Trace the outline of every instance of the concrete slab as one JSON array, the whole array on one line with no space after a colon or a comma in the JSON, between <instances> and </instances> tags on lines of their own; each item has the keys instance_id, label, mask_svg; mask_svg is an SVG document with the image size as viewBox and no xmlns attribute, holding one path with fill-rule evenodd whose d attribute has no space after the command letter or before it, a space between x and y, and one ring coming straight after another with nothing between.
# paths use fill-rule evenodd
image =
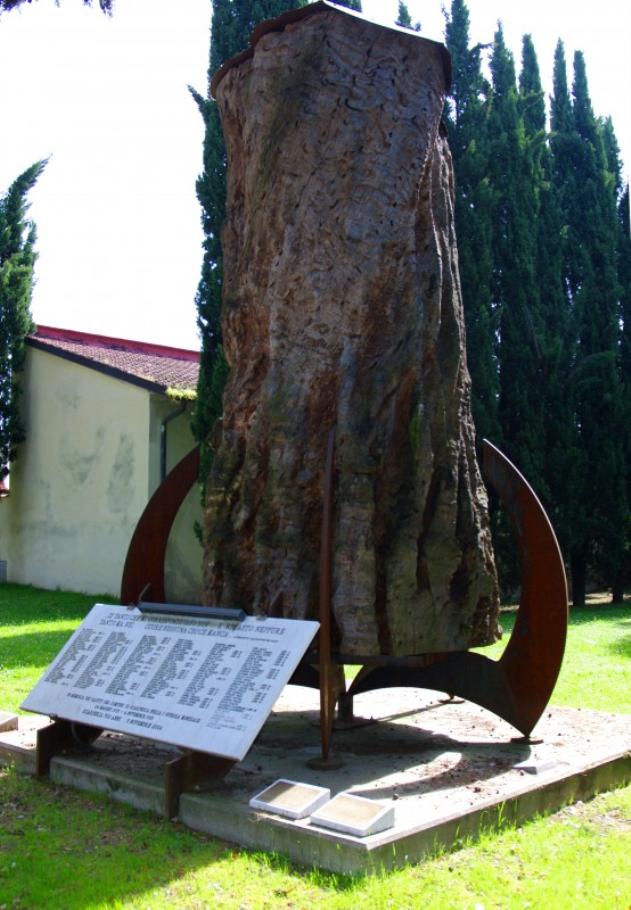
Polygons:
<instances>
[{"instance_id":1,"label":"concrete slab","mask_svg":"<svg viewBox=\"0 0 631 910\"><path fill-rule=\"evenodd\" d=\"M340 769L325 771L308 768L307 761L319 754L318 697L314 691L288 687L245 760L233 768L225 778L181 796L179 818L190 827L258 850L277 851L302 864L346 872L395 867L417 861L438 846L453 847L460 839L505 821L521 821L631 780L631 718L578 709L550 708L537 727L531 744L518 738L513 728L478 707L461 702L440 703L433 692L405 689L368 693L355 699L355 711L366 718L365 725L334 732L335 755L344 762ZM90 753L57 756L51 764L51 777L58 782L101 792L144 809L161 812L163 797L162 769L175 750L108 732L98 739ZM316 827L308 819L292 820L249 809L249 799L279 778L331 788L332 795L345 791L391 803L395 809L395 827L384 832L361 838ZM24 724L20 748L32 752L34 737ZM0 734L0 760L9 756L7 734Z\"/></svg>"},{"instance_id":2,"label":"concrete slab","mask_svg":"<svg viewBox=\"0 0 631 910\"><path fill-rule=\"evenodd\" d=\"M47 725L48 719L41 717L26 717L18 715L14 715L17 719L18 723L8 730L0 732L0 767L8 765L15 765L21 773L34 774L36 768L35 757L35 745L37 728Z\"/></svg>"},{"instance_id":3,"label":"concrete slab","mask_svg":"<svg viewBox=\"0 0 631 910\"><path fill-rule=\"evenodd\" d=\"M0 711L0 732L6 732L18 729L18 715L3 711Z\"/></svg>"}]
</instances>

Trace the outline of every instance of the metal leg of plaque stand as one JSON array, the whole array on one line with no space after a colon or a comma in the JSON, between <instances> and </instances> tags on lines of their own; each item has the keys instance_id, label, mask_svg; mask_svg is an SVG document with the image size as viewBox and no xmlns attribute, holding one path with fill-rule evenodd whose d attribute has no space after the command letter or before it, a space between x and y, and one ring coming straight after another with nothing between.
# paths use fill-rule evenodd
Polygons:
<instances>
[{"instance_id":1,"label":"metal leg of plaque stand","mask_svg":"<svg viewBox=\"0 0 631 910\"><path fill-rule=\"evenodd\" d=\"M319 611L320 628L318 642L318 668L320 700L321 757L308 762L309 766L319 769L335 769L341 766L343 762L330 756L330 744L335 713L335 702L345 690L343 667L334 664L331 658L331 626L332 622L331 599L332 569L332 531L335 445L335 430L331 429L328 435L323 502L323 512L321 532Z\"/></svg>"},{"instance_id":2,"label":"metal leg of plaque stand","mask_svg":"<svg viewBox=\"0 0 631 910\"><path fill-rule=\"evenodd\" d=\"M167 818L174 818L178 814L180 795L205 781L222 779L237 762L233 760L191 750L164 764L164 784L165 794L164 811ZM87 749L103 731L99 728L59 719L48 726L39 729L37 733L36 756L36 776L43 776L49 773L51 760L56 755L68 750Z\"/></svg>"},{"instance_id":3,"label":"metal leg of plaque stand","mask_svg":"<svg viewBox=\"0 0 631 910\"><path fill-rule=\"evenodd\" d=\"M41 728L37 731L36 749L36 776L43 776L49 773L51 759L56 755L66 750L89 747L98 737L103 729L65 720L58 719L48 726Z\"/></svg>"},{"instance_id":4,"label":"metal leg of plaque stand","mask_svg":"<svg viewBox=\"0 0 631 910\"><path fill-rule=\"evenodd\" d=\"M165 797L165 814L168 819L172 819L178 815L180 798L182 793L210 780L221 780L237 762L234 760L195 751L187 750L182 755L166 764L164 777Z\"/></svg>"},{"instance_id":5,"label":"metal leg of plaque stand","mask_svg":"<svg viewBox=\"0 0 631 910\"><path fill-rule=\"evenodd\" d=\"M222 779L236 763L236 760L208 753L188 749L182 751L181 755L165 764L164 769L164 787L165 795L164 808L165 816L170 819L178 816L180 796L186 791L190 790L201 784ZM141 612L178 617L207 617L238 622L245 618L243 610L162 603L138 603L137 607Z\"/></svg>"}]
</instances>

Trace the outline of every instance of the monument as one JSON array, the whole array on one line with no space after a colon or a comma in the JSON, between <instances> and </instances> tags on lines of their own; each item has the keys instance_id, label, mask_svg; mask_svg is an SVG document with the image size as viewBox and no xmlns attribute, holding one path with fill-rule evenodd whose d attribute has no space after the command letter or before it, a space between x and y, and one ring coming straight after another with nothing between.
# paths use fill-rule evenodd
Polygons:
<instances>
[{"instance_id":1,"label":"monument","mask_svg":"<svg viewBox=\"0 0 631 910\"><path fill-rule=\"evenodd\" d=\"M382 687L411 686L460 695L494 712L528 736L545 708L561 667L567 627L567 588L562 558L549 519L525 478L489 441L482 442L484 472L511 521L521 565L521 602L513 632L499 662L469 650L498 638L498 588L490 537L486 495L475 457L454 222L452 163L441 118L450 78L450 59L445 47L410 30L380 26L349 10L322 0L257 26L248 48L218 69L211 86L220 110L227 145L227 215L222 237L224 253L223 333L230 368L221 433L214 432L204 525L204 602L214 609L240 608L254 615L321 621L317 647L307 653L290 681L320 689L323 762L327 761L335 703L349 722L354 695ZM198 450L184 458L150 500L131 541L122 582L122 601L135 604L149 588L153 601L163 598L165 545L175 512L197 476ZM363 665L347 690L342 666L349 663Z\"/></svg>"},{"instance_id":2,"label":"monument","mask_svg":"<svg viewBox=\"0 0 631 910\"><path fill-rule=\"evenodd\" d=\"M209 480L205 517L205 608L141 603L147 589L154 601L164 600L164 556L172 519L196 476L199 452L189 453L154 494L138 524L125 563L121 599L132 608L96 606L23 705L53 717L54 723L37 731L37 773L44 773L60 749L91 741L105 728L178 745L183 753L164 765L165 813L176 815L182 794L204 780L221 776L246 754L286 682L319 687L322 757L307 764L331 769L329 747L336 700L348 722L354 696L380 687L415 686L466 697L506 720L528 737L548 702L562 661L567 621L567 594L562 560L549 520L525 479L495 447L484 442L484 470L513 522L522 568L522 599L511 638L499 662L468 650L498 638L498 592L484 488L476 461L453 217L453 173L441 116L449 81L449 58L443 46L404 29L386 29L323 0L258 26L248 50L224 64L212 84L221 111L228 156L228 215L224 233L224 339L231 372L225 395L223 427ZM293 820L311 816L312 825L364 837L393 825L394 807L345 792L328 801L328 789L281 778L254 797L251 804ZM363 664L347 691L341 665L352 662ZM320 620L317 648L308 649L316 630Z\"/></svg>"},{"instance_id":3,"label":"monument","mask_svg":"<svg viewBox=\"0 0 631 910\"><path fill-rule=\"evenodd\" d=\"M498 590L490 536L486 493L476 463L453 213L453 170L441 116L451 75L446 48L409 30L385 28L323 1L263 24L252 34L252 48L224 64L211 83L219 107L228 155L227 217L222 238L224 254L223 334L230 374L224 398L223 434L210 475L205 516L205 603L300 619L316 618L323 478L328 433L336 431L334 512L332 534L332 637L334 649L348 657L445 653L488 643L498 638Z\"/></svg>"}]
</instances>

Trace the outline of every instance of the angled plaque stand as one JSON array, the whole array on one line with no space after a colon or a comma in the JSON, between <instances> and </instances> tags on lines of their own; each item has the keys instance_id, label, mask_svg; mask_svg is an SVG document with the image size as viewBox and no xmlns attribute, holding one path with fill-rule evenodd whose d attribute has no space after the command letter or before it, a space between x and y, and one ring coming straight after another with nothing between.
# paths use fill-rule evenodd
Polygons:
<instances>
[{"instance_id":1,"label":"angled plaque stand","mask_svg":"<svg viewBox=\"0 0 631 910\"><path fill-rule=\"evenodd\" d=\"M103 731L103 729L56 718L49 726L41 728L37 731L36 750L36 776L43 776L49 773L51 759L57 754L68 749L87 748L94 742Z\"/></svg>"},{"instance_id":2,"label":"angled plaque stand","mask_svg":"<svg viewBox=\"0 0 631 910\"><path fill-rule=\"evenodd\" d=\"M67 749L87 749L105 729L179 747L182 754L168 757L164 767L164 811L168 818L177 815L180 793L203 781L220 778L245 757L278 697L316 635L317 622L247 616L242 611L178 605L146 604L133 608L96 603L23 702L22 708L54 718L51 725L38 731L36 765L38 775L47 774L52 757Z\"/></svg>"},{"instance_id":3,"label":"angled plaque stand","mask_svg":"<svg viewBox=\"0 0 631 910\"><path fill-rule=\"evenodd\" d=\"M187 749L180 756L165 763L164 768L164 816L169 819L177 817L180 797L183 793L202 783L223 778L236 763L236 760L224 758L195 750ZM50 763L53 757L68 750L85 749L91 745L104 730L97 728L60 719L56 719L48 726L39 729L37 733L36 750L36 776L44 776L49 773Z\"/></svg>"},{"instance_id":4,"label":"angled plaque stand","mask_svg":"<svg viewBox=\"0 0 631 910\"><path fill-rule=\"evenodd\" d=\"M177 816L179 809L179 801L182 794L198 785L211 780L220 780L227 774L237 761L192 750L186 750L181 756L165 764L164 773L165 801L165 814L167 818L173 818Z\"/></svg>"}]
</instances>

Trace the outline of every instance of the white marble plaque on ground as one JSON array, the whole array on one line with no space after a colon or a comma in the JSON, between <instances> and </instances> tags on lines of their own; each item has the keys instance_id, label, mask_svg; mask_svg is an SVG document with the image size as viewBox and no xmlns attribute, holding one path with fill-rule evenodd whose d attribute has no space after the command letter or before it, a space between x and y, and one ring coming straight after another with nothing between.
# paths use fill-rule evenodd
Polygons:
<instances>
[{"instance_id":1,"label":"white marble plaque on ground","mask_svg":"<svg viewBox=\"0 0 631 910\"><path fill-rule=\"evenodd\" d=\"M238 760L244 759L277 698L317 633L318 622L246 616L242 621L164 616L118 606L96 604L22 704L25 710L149 738Z\"/></svg>"}]
</instances>

